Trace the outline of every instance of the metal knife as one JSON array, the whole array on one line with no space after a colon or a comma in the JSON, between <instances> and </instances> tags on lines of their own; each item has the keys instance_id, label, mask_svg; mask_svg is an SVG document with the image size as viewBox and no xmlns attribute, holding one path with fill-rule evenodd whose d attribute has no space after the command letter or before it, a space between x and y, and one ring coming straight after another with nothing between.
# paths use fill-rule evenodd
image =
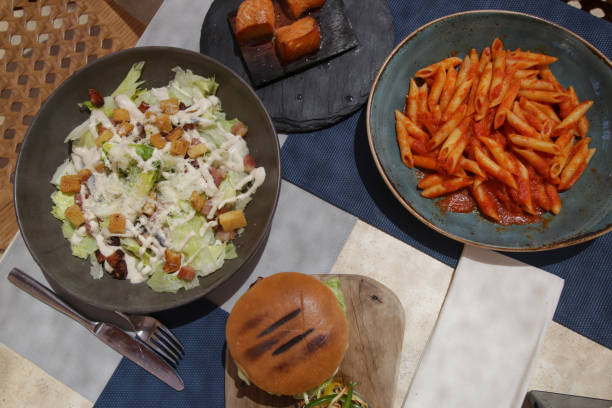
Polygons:
<instances>
[{"instance_id":1,"label":"metal knife","mask_svg":"<svg viewBox=\"0 0 612 408\"><path fill-rule=\"evenodd\" d=\"M63 313L79 323L90 331L100 340L177 391L183 391L184 384L181 378L171 366L146 346L133 338L124 331L109 323L92 321L83 316L62 300L53 291L17 268L13 268L8 276L9 281L35 298Z\"/></svg>"}]
</instances>

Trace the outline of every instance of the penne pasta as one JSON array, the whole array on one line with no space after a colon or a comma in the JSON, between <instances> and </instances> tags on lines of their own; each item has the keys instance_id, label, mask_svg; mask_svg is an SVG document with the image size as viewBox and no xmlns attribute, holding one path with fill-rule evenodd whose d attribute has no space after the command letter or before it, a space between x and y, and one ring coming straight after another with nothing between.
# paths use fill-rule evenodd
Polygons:
<instances>
[{"instance_id":1,"label":"penne pasta","mask_svg":"<svg viewBox=\"0 0 612 408\"><path fill-rule=\"evenodd\" d=\"M515 134L510 134L509 138L514 145L526 148L530 148L534 150L555 155L560 154L560 148L554 143Z\"/></svg>"},{"instance_id":2,"label":"penne pasta","mask_svg":"<svg viewBox=\"0 0 612 408\"><path fill-rule=\"evenodd\" d=\"M460 122L463 120L465 113L467 109L466 105L462 105L457 111L453 113L453 114L446 123L444 123L432 137L428 144L429 150L433 150L441 144L442 144L454 129L459 126Z\"/></svg>"},{"instance_id":3,"label":"penne pasta","mask_svg":"<svg viewBox=\"0 0 612 408\"><path fill-rule=\"evenodd\" d=\"M443 89L446 79L446 71L443 66L439 66L434 76L434 80L429 93L428 98L428 106L431 113L437 105Z\"/></svg>"},{"instance_id":4,"label":"penne pasta","mask_svg":"<svg viewBox=\"0 0 612 408\"><path fill-rule=\"evenodd\" d=\"M488 174L496 178L513 189L517 188L516 182L514 178L511 173L501 167L486 155L480 148L474 149L474 154L477 162L482 169Z\"/></svg>"},{"instance_id":5,"label":"penne pasta","mask_svg":"<svg viewBox=\"0 0 612 408\"><path fill-rule=\"evenodd\" d=\"M400 111L396 111L396 133L398 145L402 161L407 167L412 168L414 167L414 162L410 146L408 133L404 124L402 120L398 116Z\"/></svg>"},{"instance_id":6,"label":"penne pasta","mask_svg":"<svg viewBox=\"0 0 612 408\"><path fill-rule=\"evenodd\" d=\"M498 129L504 124L508 112L512 106L517 96L520 85L519 81L513 80L508 90L505 94L496 111L494 120L493 125L494 129Z\"/></svg>"},{"instance_id":7,"label":"penne pasta","mask_svg":"<svg viewBox=\"0 0 612 408\"><path fill-rule=\"evenodd\" d=\"M554 92L537 90L527 89L523 89L518 92L518 96L523 96L529 99L542 102L551 103L559 103L568 97L566 94L561 92Z\"/></svg>"},{"instance_id":8,"label":"penne pasta","mask_svg":"<svg viewBox=\"0 0 612 408\"><path fill-rule=\"evenodd\" d=\"M446 194L456 191L468 186L474 182L471 178L462 178L458 177L442 181L440 184L437 184L429 187L421 192L421 195L427 198L435 198L440 196Z\"/></svg>"},{"instance_id":9,"label":"penne pasta","mask_svg":"<svg viewBox=\"0 0 612 408\"><path fill-rule=\"evenodd\" d=\"M575 107L554 129L554 134L559 134L577 125L578 121L582 118L591 107L593 105L593 101L584 101Z\"/></svg>"},{"instance_id":10,"label":"penne pasta","mask_svg":"<svg viewBox=\"0 0 612 408\"><path fill-rule=\"evenodd\" d=\"M473 79L468 79L470 80L465 81L462 85L457 88L454 94L442 116L442 121L447 121L458 109L463 103L469 94L469 90L473 82ZM467 105L466 108L467 111Z\"/></svg>"},{"instance_id":11,"label":"penne pasta","mask_svg":"<svg viewBox=\"0 0 612 408\"><path fill-rule=\"evenodd\" d=\"M491 195L481 183L477 185L473 185L470 189L471 193L475 200L481 212L485 215L491 218L496 221L500 221L499 213Z\"/></svg>"},{"instance_id":12,"label":"penne pasta","mask_svg":"<svg viewBox=\"0 0 612 408\"><path fill-rule=\"evenodd\" d=\"M405 113L411 121L418 125L417 106L417 102L419 91L415 81L413 78L411 78L408 92L406 96L406 106Z\"/></svg>"},{"instance_id":13,"label":"penne pasta","mask_svg":"<svg viewBox=\"0 0 612 408\"><path fill-rule=\"evenodd\" d=\"M425 142L429 139L429 135L418 127L418 126L407 117L398 110L396 110L396 121L401 121L410 135Z\"/></svg>"},{"instance_id":14,"label":"penne pasta","mask_svg":"<svg viewBox=\"0 0 612 408\"><path fill-rule=\"evenodd\" d=\"M415 76L422 79L421 87L412 77L405 99L404 112L396 110L396 136L402 162L409 168L417 167L428 172L417 184L422 196L432 199L466 189L458 194L462 196L467 192L475 201L480 213L492 221L504 224L537 222L546 210L558 215L563 205L558 192L570 189L583 174L596 150L589 146L587 111L594 105L590 100L580 101L573 87L563 88L548 66L558 59L551 55L518 49L514 51L504 50L502 41L496 37L492 44L479 54L474 48L462 58L450 57L419 70ZM462 211L452 206L455 196L439 204L452 211Z\"/></svg>"},{"instance_id":15,"label":"penne pasta","mask_svg":"<svg viewBox=\"0 0 612 408\"><path fill-rule=\"evenodd\" d=\"M492 72L492 63L489 62L485 67L483 72L480 78L476 92L474 106L476 113L474 120L478 121L482 120L485 116L487 112L489 105L489 89L491 84Z\"/></svg>"}]
</instances>

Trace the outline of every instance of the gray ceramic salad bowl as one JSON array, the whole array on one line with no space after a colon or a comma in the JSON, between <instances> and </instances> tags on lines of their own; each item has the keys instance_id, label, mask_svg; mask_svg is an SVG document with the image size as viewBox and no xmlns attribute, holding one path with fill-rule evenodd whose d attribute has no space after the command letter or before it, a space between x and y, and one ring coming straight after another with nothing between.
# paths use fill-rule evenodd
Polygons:
<instances>
[{"instance_id":1,"label":"gray ceramic salad bowl","mask_svg":"<svg viewBox=\"0 0 612 408\"><path fill-rule=\"evenodd\" d=\"M278 139L272 122L262 103L250 87L228 68L209 57L191 51L168 47L140 47L117 52L93 62L75 73L56 89L46 101L33 121L23 141L15 175L15 207L21 233L30 252L53 286L58 286L71 297L100 309L121 311L131 313L148 313L170 309L188 303L205 295L239 271L265 243L276 207L280 188L280 160ZM238 118L249 126L247 144L256 164L265 168L266 178L245 210L248 225L243 234L236 238L237 258L229 260L217 271L199 279L199 286L186 291L182 289L175 293L156 293L145 283L133 284L125 280L116 280L106 274L100 279L95 280L89 275L90 262L72 256L69 242L63 238L60 223L51 214L52 203L50 197L55 188L49 181L57 168L69 155L69 146L63 142L69 132L88 117L88 113L80 112L77 104L87 99L88 88L97 88L102 95L109 95L122 80L132 65L140 60L145 62L141 79L145 81L143 86L148 88L165 86L174 76L171 68L178 66L206 77L214 77L219 85L217 94L228 118Z\"/></svg>"},{"instance_id":2,"label":"gray ceramic salad bowl","mask_svg":"<svg viewBox=\"0 0 612 408\"><path fill-rule=\"evenodd\" d=\"M371 151L382 178L394 195L407 210L431 228L453 239L469 244L506 251L536 251L558 248L590 240L612 230L612 144L611 135L612 101L607 94L612 87L612 64L602 53L573 33L555 24L526 14L494 10L486 10L453 14L431 22L412 33L394 49L378 73L371 91L367 108L367 130ZM580 100L594 100L594 105L587 114L590 124L588 135L597 151L583 175L570 190L561 193L562 209L558 215L545 214L541 223L503 226L492 222L475 212L465 214L445 212L432 200L422 197L416 186L418 182L417 171L408 168L402 163L396 139L394 113L396 109L403 110L410 79L417 70L445 58L455 55L462 57L474 47L478 52L491 44L496 36L504 42L504 48L513 50L519 48L545 53L560 58L549 67L563 86L573 85Z\"/></svg>"}]
</instances>

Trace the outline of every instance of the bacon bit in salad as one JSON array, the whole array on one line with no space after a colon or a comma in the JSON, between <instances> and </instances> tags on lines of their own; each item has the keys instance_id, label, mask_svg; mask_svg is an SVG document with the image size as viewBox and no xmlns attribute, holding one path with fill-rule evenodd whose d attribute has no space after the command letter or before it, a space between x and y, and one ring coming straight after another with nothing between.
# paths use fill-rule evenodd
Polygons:
<instances>
[{"instance_id":1,"label":"bacon bit in salad","mask_svg":"<svg viewBox=\"0 0 612 408\"><path fill-rule=\"evenodd\" d=\"M125 225L126 221L124 216L120 214L115 213L110 215L110 219L108 228L109 232L118 234L122 234L125 233Z\"/></svg>"},{"instance_id":2,"label":"bacon bit in salad","mask_svg":"<svg viewBox=\"0 0 612 408\"><path fill-rule=\"evenodd\" d=\"M74 199L75 203L78 207L82 209L82 197L80 193L76 193L78 194L75 194Z\"/></svg>"},{"instance_id":3,"label":"bacon bit in salad","mask_svg":"<svg viewBox=\"0 0 612 408\"><path fill-rule=\"evenodd\" d=\"M213 206L213 201L210 199L209 199L204 202L204 205L201 211L201 213L206 214L208 214L212 208Z\"/></svg>"},{"instance_id":4,"label":"bacon bit in salad","mask_svg":"<svg viewBox=\"0 0 612 408\"><path fill-rule=\"evenodd\" d=\"M111 267L116 268L120 260L124 259L125 254L124 253L120 248L110 255L106 257L106 260Z\"/></svg>"},{"instance_id":5,"label":"bacon bit in salad","mask_svg":"<svg viewBox=\"0 0 612 408\"><path fill-rule=\"evenodd\" d=\"M250 153L245 156L243 160L244 170L245 172L249 173L253 170L254 170L256 166L254 158L253 158L250 154Z\"/></svg>"},{"instance_id":6,"label":"bacon bit in salad","mask_svg":"<svg viewBox=\"0 0 612 408\"><path fill-rule=\"evenodd\" d=\"M99 249L94 252L96 259L99 264L103 264L104 263L106 259L104 255L103 255Z\"/></svg>"},{"instance_id":7,"label":"bacon bit in salad","mask_svg":"<svg viewBox=\"0 0 612 408\"><path fill-rule=\"evenodd\" d=\"M218 187L225 178L226 174L225 170L220 169L213 167L209 167L209 172L213 178L215 185Z\"/></svg>"},{"instance_id":8,"label":"bacon bit in salad","mask_svg":"<svg viewBox=\"0 0 612 408\"><path fill-rule=\"evenodd\" d=\"M191 130L195 128L196 126L196 124L192 123L187 123L182 126L183 129L187 131L187 130Z\"/></svg>"},{"instance_id":9,"label":"bacon bit in salad","mask_svg":"<svg viewBox=\"0 0 612 408\"><path fill-rule=\"evenodd\" d=\"M231 231L217 231L215 235L216 239L222 242L230 241L234 239L235 237L235 231L233 230Z\"/></svg>"},{"instance_id":10,"label":"bacon bit in salad","mask_svg":"<svg viewBox=\"0 0 612 408\"><path fill-rule=\"evenodd\" d=\"M104 104L104 100L102 96L98 90L91 88L88 91L89 98L92 105L98 108L102 107Z\"/></svg>"},{"instance_id":11,"label":"bacon bit in salad","mask_svg":"<svg viewBox=\"0 0 612 408\"><path fill-rule=\"evenodd\" d=\"M192 166L196 169L199 169L200 166L197 160L192 160L189 162L191 166ZM188 154L189 156L189 151Z\"/></svg>"},{"instance_id":12,"label":"bacon bit in salad","mask_svg":"<svg viewBox=\"0 0 612 408\"><path fill-rule=\"evenodd\" d=\"M123 280L126 279L128 273L127 266L127 265L124 259L121 259L117 264L112 273L112 277L119 280Z\"/></svg>"},{"instance_id":13,"label":"bacon bit in salad","mask_svg":"<svg viewBox=\"0 0 612 408\"><path fill-rule=\"evenodd\" d=\"M136 125L138 139L142 139L146 137L146 133L143 125L139 122Z\"/></svg>"},{"instance_id":14,"label":"bacon bit in salad","mask_svg":"<svg viewBox=\"0 0 612 408\"><path fill-rule=\"evenodd\" d=\"M143 113L147 111L150 107L150 105L144 101L142 101L138 107L139 110Z\"/></svg>"},{"instance_id":15,"label":"bacon bit in salad","mask_svg":"<svg viewBox=\"0 0 612 408\"><path fill-rule=\"evenodd\" d=\"M117 236L111 236L106 239L106 243L111 246L116 246L114 247L120 246L121 242L119 237Z\"/></svg>"},{"instance_id":16,"label":"bacon bit in salad","mask_svg":"<svg viewBox=\"0 0 612 408\"><path fill-rule=\"evenodd\" d=\"M195 277L195 269L190 266L185 265L181 267L177 276L180 279L188 281L192 281Z\"/></svg>"},{"instance_id":17,"label":"bacon bit in salad","mask_svg":"<svg viewBox=\"0 0 612 408\"><path fill-rule=\"evenodd\" d=\"M230 130L232 134L237 135L243 137L247 135L248 131L248 127L243 123L239 121L232 126Z\"/></svg>"},{"instance_id":18,"label":"bacon bit in salad","mask_svg":"<svg viewBox=\"0 0 612 408\"><path fill-rule=\"evenodd\" d=\"M192 193L190 198L190 202L192 206L197 212L201 212L202 208L204 207L205 201L203 197L196 191L194 190Z\"/></svg>"},{"instance_id":19,"label":"bacon bit in salad","mask_svg":"<svg viewBox=\"0 0 612 408\"><path fill-rule=\"evenodd\" d=\"M188 108L188 106L187 106L182 102L180 102L179 105L179 110L184 110Z\"/></svg>"},{"instance_id":20,"label":"bacon bit in salad","mask_svg":"<svg viewBox=\"0 0 612 408\"><path fill-rule=\"evenodd\" d=\"M169 274L175 272L180 269L181 263L181 254L173 251L166 248L165 251L165 259L166 261L163 267L164 271Z\"/></svg>"}]
</instances>

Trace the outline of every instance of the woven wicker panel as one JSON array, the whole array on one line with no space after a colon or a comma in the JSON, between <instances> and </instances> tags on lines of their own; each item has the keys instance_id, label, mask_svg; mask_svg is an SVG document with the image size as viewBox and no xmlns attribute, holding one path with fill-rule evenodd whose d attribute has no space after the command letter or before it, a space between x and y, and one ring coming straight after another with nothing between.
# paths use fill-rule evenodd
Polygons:
<instances>
[{"instance_id":1,"label":"woven wicker panel","mask_svg":"<svg viewBox=\"0 0 612 408\"><path fill-rule=\"evenodd\" d=\"M0 0L0 250L6 247L18 229L12 204L13 190L12 182L17 157L21 142L31 121L43 102L56 87L73 72L89 62L109 53L134 46L143 27L123 19L104 1L100 0L20 0Z\"/></svg>"}]
</instances>

